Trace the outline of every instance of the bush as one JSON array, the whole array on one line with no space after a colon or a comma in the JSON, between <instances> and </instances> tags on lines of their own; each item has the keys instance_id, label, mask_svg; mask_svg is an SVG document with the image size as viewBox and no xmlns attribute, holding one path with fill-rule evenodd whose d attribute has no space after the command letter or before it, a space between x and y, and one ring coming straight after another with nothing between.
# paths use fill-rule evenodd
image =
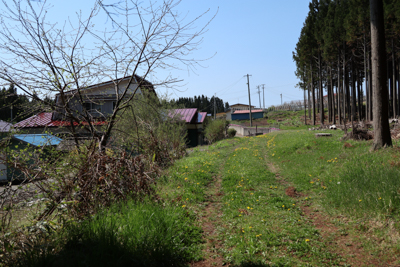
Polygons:
<instances>
[{"instance_id":1,"label":"bush","mask_svg":"<svg viewBox=\"0 0 400 267\"><path fill-rule=\"evenodd\" d=\"M210 122L205 129L205 137L210 144L211 144L219 140L222 140L225 136L225 132L227 123L226 120L214 120Z\"/></svg>"},{"instance_id":2,"label":"bush","mask_svg":"<svg viewBox=\"0 0 400 267\"><path fill-rule=\"evenodd\" d=\"M235 129L231 128L229 129L228 130L228 137L231 138L232 138L236 135L237 131Z\"/></svg>"},{"instance_id":3,"label":"bush","mask_svg":"<svg viewBox=\"0 0 400 267\"><path fill-rule=\"evenodd\" d=\"M171 110L177 108L164 99L159 100L159 98L138 96L119 118L119 122L114 131L114 136L118 144L137 154L141 154L150 159L160 167L164 167L168 166L181 157L186 153L186 127L179 115L173 116Z\"/></svg>"}]
</instances>

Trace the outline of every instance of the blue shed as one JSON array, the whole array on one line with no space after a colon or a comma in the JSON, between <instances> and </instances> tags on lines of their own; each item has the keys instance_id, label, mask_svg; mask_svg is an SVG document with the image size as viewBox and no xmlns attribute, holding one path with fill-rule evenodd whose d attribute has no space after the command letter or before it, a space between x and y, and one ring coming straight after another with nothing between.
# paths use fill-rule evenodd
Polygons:
<instances>
[{"instance_id":1,"label":"blue shed","mask_svg":"<svg viewBox=\"0 0 400 267\"><path fill-rule=\"evenodd\" d=\"M36 149L41 147L45 148L57 146L62 140L62 139L52 135L48 134L13 134L9 140L7 148L4 151L6 158L10 152L14 150L21 150L28 149L32 152ZM21 171L11 166L7 166L7 162L0 161L0 182L15 180L22 180L26 177L21 173ZM34 159L26 161L30 165L34 164ZM50 155L47 155L48 150L45 150L45 152L42 156L48 157Z\"/></svg>"},{"instance_id":2,"label":"blue shed","mask_svg":"<svg viewBox=\"0 0 400 267\"><path fill-rule=\"evenodd\" d=\"M250 111L248 110L236 110L231 115L232 120L249 120L250 118L249 113L250 115ZM263 118L263 110L257 109L259 110L253 110L251 111L252 115L252 118L255 119Z\"/></svg>"}]
</instances>

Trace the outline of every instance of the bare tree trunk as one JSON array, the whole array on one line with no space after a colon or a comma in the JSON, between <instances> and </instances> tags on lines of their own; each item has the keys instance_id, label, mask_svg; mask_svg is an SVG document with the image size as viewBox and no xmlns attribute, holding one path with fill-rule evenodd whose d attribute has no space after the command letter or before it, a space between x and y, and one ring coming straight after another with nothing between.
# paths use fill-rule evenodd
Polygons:
<instances>
[{"instance_id":1,"label":"bare tree trunk","mask_svg":"<svg viewBox=\"0 0 400 267\"><path fill-rule=\"evenodd\" d=\"M396 77L395 82L396 98L395 109L396 113L396 117L400 116L399 115L399 102L400 96L399 92L400 88L399 72L399 62L394 61L396 62L395 67Z\"/></svg>"},{"instance_id":2,"label":"bare tree trunk","mask_svg":"<svg viewBox=\"0 0 400 267\"><path fill-rule=\"evenodd\" d=\"M372 121L373 119L373 100L372 83L373 77L372 79L371 61L371 55L369 52L368 61L368 77L369 77L368 81L368 85L369 101L369 120Z\"/></svg>"},{"instance_id":3,"label":"bare tree trunk","mask_svg":"<svg viewBox=\"0 0 400 267\"><path fill-rule=\"evenodd\" d=\"M351 88L352 92L351 93L351 119L353 123L356 119L356 78L354 64L353 60L351 60L351 76L352 74Z\"/></svg>"},{"instance_id":4,"label":"bare tree trunk","mask_svg":"<svg viewBox=\"0 0 400 267\"><path fill-rule=\"evenodd\" d=\"M306 88L304 88L304 93L303 91L304 95L304 111L305 121L305 125L307 125L307 116L306 111L307 113L306 109L307 111L306 106Z\"/></svg>"},{"instance_id":5,"label":"bare tree trunk","mask_svg":"<svg viewBox=\"0 0 400 267\"><path fill-rule=\"evenodd\" d=\"M313 75L312 64L311 67L311 83L312 99L313 111L312 122L314 126L316 123L316 115L315 98L315 91L314 86Z\"/></svg>"},{"instance_id":6,"label":"bare tree trunk","mask_svg":"<svg viewBox=\"0 0 400 267\"><path fill-rule=\"evenodd\" d=\"M341 113L342 112L341 107L341 96L341 83L340 76L341 78L340 65L340 53L338 56L338 60L337 71L338 71L337 75L338 79L337 84L337 96L338 116L338 123L341 124L342 124L342 120Z\"/></svg>"},{"instance_id":7,"label":"bare tree trunk","mask_svg":"<svg viewBox=\"0 0 400 267\"><path fill-rule=\"evenodd\" d=\"M364 50L364 71L365 81L366 99L365 118L368 122L369 118L369 107L370 109L369 102L369 94L368 83L369 85L368 73L367 69L368 63L367 53L366 48L367 50L366 42L365 29L364 31L364 44L363 42Z\"/></svg>"},{"instance_id":8,"label":"bare tree trunk","mask_svg":"<svg viewBox=\"0 0 400 267\"><path fill-rule=\"evenodd\" d=\"M334 87L332 73L332 66L330 69L330 93L329 92L328 95L330 94L331 97L330 99L330 103L331 109L330 107L331 113L331 120L334 125L336 123L335 116L335 100Z\"/></svg>"},{"instance_id":9,"label":"bare tree trunk","mask_svg":"<svg viewBox=\"0 0 400 267\"><path fill-rule=\"evenodd\" d=\"M310 85L307 86L308 90L307 89L308 93L308 115L310 121L311 119L311 102L310 97L311 99L310 94Z\"/></svg>"},{"instance_id":10,"label":"bare tree trunk","mask_svg":"<svg viewBox=\"0 0 400 267\"><path fill-rule=\"evenodd\" d=\"M359 73L358 68L356 69L357 77L357 86L358 104L358 120L360 121L364 118L363 113L363 96L362 83L362 79Z\"/></svg>"},{"instance_id":11,"label":"bare tree trunk","mask_svg":"<svg viewBox=\"0 0 400 267\"><path fill-rule=\"evenodd\" d=\"M385 146L392 146L392 143L388 119L388 107L386 102L388 98L388 93L386 81L387 73L385 34L384 22L383 1L381 0L370 0L371 28L371 43L372 65L372 72L373 80L372 78L373 98L374 118L373 122L374 130L374 139L373 148L374 150L379 149Z\"/></svg>"},{"instance_id":12,"label":"bare tree trunk","mask_svg":"<svg viewBox=\"0 0 400 267\"><path fill-rule=\"evenodd\" d=\"M397 116L396 108L397 104L397 99L396 76L396 64L394 48L394 42L392 37L392 90L393 88L392 94L393 116L393 118L396 118Z\"/></svg>"},{"instance_id":13,"label":"bare tree trunk","mask_svg":"<svg viewBox=\"0 0 400 267\"><path fill-rule=\"evenodd\" d=\"M318 55L319 65L318 73L319 79L319 94L320 100L319 98L320 108L320 124L323 125L324 123L324 119L325 115L324 110L323 96L322 79L322 72L321 57L321 53L320 51Z\"/></svg>"},{"instance_id":14,"label":"bare tree trunk","mask_svg":"<svg viewBox=\"0 0 400 267\"><path fill-rule=\"evenodd\" d=\"M346 100L347 92L348 91L347 84L347 80L346 63L345 46L343 43L344 48L343 55L343 92L342 96L343 100L343 124L347 123L346 122L346 112L348 112Z\"/></svg>"}]
</instances>

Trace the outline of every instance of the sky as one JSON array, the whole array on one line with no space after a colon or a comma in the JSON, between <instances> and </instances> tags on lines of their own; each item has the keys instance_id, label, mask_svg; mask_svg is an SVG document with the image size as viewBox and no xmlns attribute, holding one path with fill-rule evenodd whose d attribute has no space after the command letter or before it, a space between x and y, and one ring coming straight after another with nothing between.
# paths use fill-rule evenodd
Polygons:
<instances>
[{"instance_id":1,"label":"sky","mask_svg":"<svg viewBox=\"0 0 400 267\"><path fill-rule=\"evenodd\" d=\"M184 71L178 73L180 78L184 80L185 85L181 88L182 92L175 90L170 97L176 98L181 97L190 97L203 94L209 97L215 95L232 105L238 103L248 104L247 74L251 75L249 79L252 105L260 107L260 100L256 86L264 84L265 107L281 104L281 93L283 102L303 99L303 92L294 86L299 82L295 74L296 67L292 57L302 27L308 12L308 0L285 0L281 1L265 0L250 0L246 1L232 0L204 0L200 1L188 0L182 2L181 9L188 10L190 14L209 9L213 12L219 11L209 26L203 42L196 54L204 58L214 55L211 59L204 62L204 68L198 68L196 73L188 73ZM261 106L263 106L263 98L261 89Z\"/></svg>"},{"instance_id":2,"label":"sky","mask_svg":"<svg viewBox=\"0 0 400 267\"><path fill-rule=\"evenodd\" d=\"M194 72L186 69L156 70L155 74L150 75L148 79L152 82L152 75L158 75L162 76L168 74L182 81L176 89L156 88L159 95L168 94L170 98L191 97L202 95L209 97L215 95L231 105L238 103L249 104L247 81L247 74L251 75L249 79L252 105L263 106L263 92L261 88L260 99L257 90L257 86L264 84L264 91L265 107L281 104L281 101L286 102L303 99L303 93L300 89L295 87L299 81L295 75L296 67L292 57L302 27L308 12L308 0L284 0L280 1L270 0L182 0L176 10L189 18L194 18L208 10L210 11L198 23L199 28L205 23L216 13L215 17L208 26L202 42L198 48L191 56L196 59L207 59L201 63L202 67L198 67ZM53 5L48 17L61 22L69 17L76 17L75 13L81 11L84 13L92 8L95 1L84 1L72 0L68 1L48 0L48 4Z\"/></svg>"}]
</instances>

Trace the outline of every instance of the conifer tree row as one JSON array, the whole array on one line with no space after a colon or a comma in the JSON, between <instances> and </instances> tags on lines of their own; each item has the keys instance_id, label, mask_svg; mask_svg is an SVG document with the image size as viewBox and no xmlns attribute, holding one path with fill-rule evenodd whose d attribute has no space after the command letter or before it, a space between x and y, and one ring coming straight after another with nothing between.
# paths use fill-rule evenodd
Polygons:
<instances>
[{"instance_id":1,"label":"conifer tree row","mask_svg":"<svg viewBox=\"0 0 400 267\"><path fill-rule=\"evenodd\" d=\"M206 97L208 96L201 95L197 96L191 97L181 97L177 100L173 101L179 106L182 106L186 108L197 108L201 111L209 113L214 113L214 96L210 98ZM229 107L229 103L227 102L224 104L223 100L217 97L215 99L215 103L216 107L215 108L217 113L226 111Z\"/></svg>"},{"instance_id":2,"label":"conifer tree row","mask_svg":"<svg viewBox=\"0 0 400 267\"><path fill-rule=\"evenodd\" d=\"M293 53L293 58L297 66L296 74L301 81L298 85L304 90L308 90L306 94L311 112L307 113L314 126L319 118L321 124L325 124L324 108L328 110L327 118L328 122L341 124L352 121L373 119L372 103L371 50L370 9L369 0L312 0L309 4L309 11L302 28L299 39ZM400 111L400 0L384 0L386 46L388 75L387 76L389 117L399 117Z\"/></svg>"}]
</instances>

